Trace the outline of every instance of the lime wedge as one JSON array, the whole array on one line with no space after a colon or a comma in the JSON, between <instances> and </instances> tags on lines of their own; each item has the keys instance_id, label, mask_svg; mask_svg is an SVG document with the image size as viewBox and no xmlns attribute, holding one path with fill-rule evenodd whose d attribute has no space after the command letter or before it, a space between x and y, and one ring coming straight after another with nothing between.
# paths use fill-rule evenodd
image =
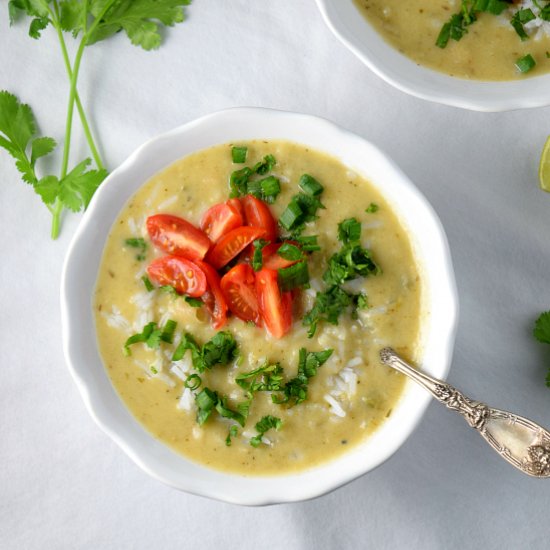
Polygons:
<instances>
[{"instance_id":1,"label":"lime wedge","mask_svg":"<svg viewBox=\"0 0 550 550\"><path fill-rule=\"evenodd\" d=\"M542 153L540 158L539 169L539 182L541 189L547 192L550 192L550 135L546 141L544 145Z\"/></svg>"}]
</instances>

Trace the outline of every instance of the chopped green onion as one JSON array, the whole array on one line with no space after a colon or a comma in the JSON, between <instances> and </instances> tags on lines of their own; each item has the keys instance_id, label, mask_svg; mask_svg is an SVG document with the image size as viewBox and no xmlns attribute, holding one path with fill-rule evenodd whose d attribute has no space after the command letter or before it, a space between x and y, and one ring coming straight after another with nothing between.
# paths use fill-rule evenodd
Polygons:
<instances>
[{"instance_id":1,"label":"chopped green onion","mask_svg":"<svg viewBox=\"0 0 550 550\"><path fill-rule=\"evenodd\" d=\"M276 160L274 156L269 154L264 157L263 161L258 162L253 168L252 171L260 175L264 175L271 171L276 164Z\"/></svg>"},{"instance_id":2,"label":"chopped green onion","mask_svg":"<svg viewBox=\"0 0 550 550\"><path fill-rule=\"evenodd\" d=\"M306 194L314 196L318 196L323 192L324 188L317 180L308 174L301 175L299 182L299 186Z\"/></svg>"},{"instance_id":3,"label":"chopped green onion","mask_svg":"<svg viewBox=\"0 0 550 550\"><path fill-rule=\"evenodd\" d=\"M256 239L253 243L254 250L252 260L252 267L254 271L258 271L262 269L263 263L263 257L262 250L269 242L262 239Z\"/></svg>"},{"instance_id":4,"label":"chopped green onion","mask_svg":"<svg viewBox=\"0 0 550 550\"><path fill-rule=\"evenodd\" d=\"M527 34L524 28L525 24L537 18L531 9L527 8L518 10L512 17L510 23L523 42L529 39L529 35ZM521 72L527 72L523 71L520 69Z\"/></svg>"},{"instance_id":5,"label":"chopped green onion","mask_svg":"<svg viewBox=\"0 0 550 550\"><path fill-rule=\"evenodd\" d=\"M276 198L281 191L281 187L279 179L274 176L269 176L259 181L260 186L261 190L261 198L269 203L273 203Z\"/></svg>"},{"instance_id":6,"label":"chopped green onion","mask_svg":"<svg viewBox=\"0 0 550 550\"><path fill-rule=\"evenodd\" d=\"M379 206L373 202L372 201L365 211L367 213L375 213L379 210Z\"/></svg>"},{"instance_id":7,"label":"chopped green onion","mask_svg":"<svg viewBox=\"0 0 550 550\"><path fill-rule=\"evenodd\" d=\"M535 67L536 63L534 59L531 54L527 54L516 61L515 65L520 73L525 73L531 71Z\"/></svg>"},{"instance_id":8,"label":"chopped green onion","mask_svg":"<svg viewBox=\"0 0 550 550\"><path fill-rule=\"evenodd\" d=\"M278 255L283 258L290 261L296 261L300 260L303 256L302 251L296 246L288 242L284 242L280 247L277 252Z\"/></svg>"},{"instance_id":9,"label":"chopped green onion","mask_svg":"<svg viewBox=\"0 0 550 550\"><path fill-rule=\"evenodd\" d=\"M295 264L278 270L278 281L282 291L284 292L309 284L309 273L307 263L304 261L300 261Z\"/></svg>"},{"instance_id":10,"label":"chopped green onion","mask_svg":"<svg viewBox=\"0 0 550 550\"><path fill-rule=\"evenodd\" d=\"M312 252L321 250L321 247L319 246L317 241L318 237L319 236L315 235L311 236L299 236L295 238L300 245L301 249L305 252Z\"/></svg>"},{"instance_id":11,"label":"chopped green onion","mask_svg":"<svg viewBox=\"0 0 550 550\"><path fill-rule=\"evenodd\" d=\"M245 163L246 161L247 155L247 151L248 151L247 147L242 147L234 146L231 151L232 155L232 159L233 163L240 164Z\"/></svg>"},{"instance_id":12,"label":"chopped green onion","mask_svg":"<svg viewBox=\"0 0 550 550\"><path fill-rule=\"evenodd\" d=\"M203 304L202 300L188 296L184 296L184 301L192 307L193 307L197 308L202 306Z\"/></svg>"},{"instance_id":13,"label":"chopped green onion","mask_svg":"<svg viewBox=\"0 0 550 550\"><path fill-rule=\"evenodd\" d=\"M185 387L191 390L195 390L199 388L202 384L202 380L198 374L190 374L186 379L184 383Z\"/></svg>"},{"instance_id":14,"label":"chopped green onion","mask_svg":"<svg viewBox=\"0 0 550 550\"><path fill-rule=\"evenodd\" d=\"M288 205L281 215L279 219L279 223L283 228L287 230L291 230L295 225L297 225L304 213L295 198L293 198Z\"/></svg>"},{"instance_id":15,"label":"chopped green onion","mask_svg":"<svg viewBox=\"0 0 550 550\"><path fill-rule=\"evenodd\" d=\"M142 280L147 291L149 292L153 291L155 287L153 285L148 277L144 275L141 279Z\"/></svg>"}]
</instances>

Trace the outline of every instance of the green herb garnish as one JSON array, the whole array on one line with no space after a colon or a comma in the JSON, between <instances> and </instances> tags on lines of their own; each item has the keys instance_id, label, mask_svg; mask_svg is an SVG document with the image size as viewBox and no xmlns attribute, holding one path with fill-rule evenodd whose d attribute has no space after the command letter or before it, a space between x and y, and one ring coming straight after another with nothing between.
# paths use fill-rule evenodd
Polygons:
<instances>
[{"instance_id":1,"label":"green herb garnish","mask_svg":"<svg viewBox=\"0 0 550 550\"><path fill-rule=\"evenodd\" d=\"M369 206L366 208L365 212L368 213L375 213L379 210L379 206L375 203L371 202Z\"/></svg>"},{"instance_id":2,"label":"green herb garnish","mask_svg":"<svg viewBox=\"0 0 550 550\"><path fill-rule=\"evenodd\" d=\"M202 307L203 303L202 300L188 296L184 296L184 299L186 303L192 307L197 308Z\"/></svg>"},{"instance_id":3,"label":"green herb garnish","mask_svg":"<svg viewBox=\"0 0 550 550\"><path fill-rule=\"evenodd\" d=\"M166 323L162 331L160 338L163 342L169 343L173 343L173 338L175 330L177 326L177 322L171 319L166 322Z\"/></svg>"},{"instance_id":4,"label":"green herb garnish","mask_svg":"<svg viewBox=\"0 0 550 550\"><path fill-rule=\"evenodd\" d=\"M130 356L131 354L130 346L136 343L143 343L148 347L152 349L158 349L161 341L171 343L170 336L175 329L175 321L169 320L163 329L157 326L157 322L150 322L144 326L141 333L134 334L127 339L123 347L123 352L125 356Z\"/></svg>"},{"instance_id":5,"label":"green herb garnish","mask_svg":"<svg viewBox=\"0 0 550 550\"><path fill-rule=\"evenodd\" d=\"M303 258L303 254L301 249L294 245L288 242L284 242L277 251L277 254L284 259L291 261L297 261Z\"/></svg>"},{"instance_id":6,"label":"green herb garnish","mask_svg":"<svg viewBox=\"0 0 550 550\"><path fill-rule=\"evenodd\" d=\"M235 381L239 386L247 391L252 393L260 391L277 391L281 390L283 379L283 368L277 363L273 364L267 363L266 364L254 370L237 375Z\"/></svg>"},{"instance_id":7,"label":"green herb garnish","mask_svg":"<svg viewBox=\"0 0 550 550\"><path fill-rule=\"evenodd\" d=\"M193 391L197 389L201 386L202 382L202 381L201 377L197 374L190 374L186 379L184 383L184 386L189 389Z\"/></svg>"},{"instance_id":8,"label":"green herb garnish","mask_svg":"<svg viewBox=\"0 0 550 550\"><path fill-rule=\"evenodd\" d=\"M278 269L278 282L281 289L284 293L290 290L308 285L310 279L307 262L303 260L285 268Z\"/></svg>"},{"instance_id":9,"label":"green herb garnish","mask_svg":"<svg viewBox=\"0 0 550 550\"><path fill-rule=\"evenodd\" d=\"M11 26L23 15L32 17L28 34L35 39L39 39L43 30L50 25L55 28L70 84L60 175L37 176L36 161L52 152L56 146L55 140L48 137L37 137L35 118L30 107L20 103L15 96L5 91L0 93L0 147L4 148L15 158L17 169L21 172L23 181L31 184L52 215L51 236L55 239L59 234L61 214L64 209L76 212L86 209L94 193L107 174L92 135L77 89L77 83L83 55L86 47L109 38L121 31L125 33L133 44L148 50L159 48L161 41L161 26L171 26L184 20L183 6L189 5L189 0L141 0L133 2L117 0L96 0L83 2L74 0L57 1L43 0L10 0L7 5ZM78 111L85 136L97 169L88 169L92 159L87 158L79 162L70 170L69 165L72 125L75 106ZM65 39L69 34L80 41L72 65ZM39 80L46 81L44 77L38 76Z\"/></svg>"},{"instance_id":10,"label":"green herb garnish","mask_svg":"<svg viewBox=\"0 0 550 550\"><path fill-rule=\"evenodd\" d=\"M536 61L534 59L531 54L527 54L516 61L515 65L517 69L520 73L526 73L533 69L536 65Z\"/></svg>"},{"instance_id":11,"label":"green herb garnish","mask_svg":"<svg viewBox=\"0 0 550 550\"><path fill-rule=\"evenodd\" d=\"M231 151L232 155L232 159L233 163L237 164L241 164L246 162L247 155L248 149L247 147L240 147L234 146Z\"/></svg>"},{"instance_id":12,"label":"green herb garnish","mask_svg":"<svg viewBox=\"0 0 550 550\"><path fill-rule=\"evenodd\" d=\"M143 276L141 279L143 282L145 287L148 292L152 292L155 288L151 281L150 280L147 276Z\"/></svg>"},{"instance_id":13,"label":"green herb garnish","mask_svg":"<svg viewBox=\"0 0 550 550\"><path fill-rule=\"evenodd\" d=\"M256 175L265 175L272 170L276 163L276 159L271 155L266 155L263 160L259 162L251 168L245 167L233 172L230 176L229 184L230 188L230 196L235 197L244 196L250 194L269 203L273 203L281 190L280 180L274 176L269 176L262 179L251 179Z\"/></svg>"},{"instance_id":14,"label":"green herb garnish","mask_svg":"<svg viewBox=\"0 0 550 550\"><path fill-rule=\"evenodd\" d=\"M252 267L254 271L261 271L263 264L263 256L262 251L265 246L270 243L262 239L258 239L253 242L253 248L254 250L252 260Z\"/></svg>"},{"instance_id":15,"label":"green herb garnish","mask_svg":"<svg viewBox=\"0 0 550 550\"><path fill-rule=\"evenodd\" d=\"M217 364L226 365L237 357L237 344L232 334L224 331L220 331L210 340L201 347L190 333L185 333L181 341L175 351L172 357L172 361L176 361L181 360L187 350L191 351L192 362L195 369L200 373L210 369Z\"/></svg>"},{"instance_id":16,"label":"green herb garnish","mask_svg":"<svg viewBox=\"0 0 550 550\"><path fill-rule=\"evenodd\" d=\"M534 326L533 335L537 341L541 343L550 344L550 311L546 311L541 314L536 321ZM550 387L550 367L546 376L545 382L547 387Z\"/></svg>"},{"instance_id":17,"label":"green herb garnish","mask_svg":"<svg viewBox=\"0 0 550 550\"><path fill-rule=\"evenodd\" d=\"M323 192L324 188L317 180L308 174L305 174L301 176L298 184L304 193L314 196L319 196Z\"/></svg>"},{"instance_id":18,"label":"green herb garnish","mask_svg":"<svg viewBox=\"0 0 550 550\"><path fill-rule=\"evenodd\" d=\"M537 18L531 9L527 8L528 9L521 9L515 12L510 21L511 24L522 41L525 41L529 39L529 36L524 29L524 25L529 22Z\"/></svg>"},{"instance_id":19,"label":"green herb garnish","mask_svg":"<svg viewBox=\"0 0 550 550\"><path fill-rule=\"evenodd\" d=\"M296 240L299 244L303 252L312 252L322 250L318 243L317 239L319 238L316 234L311 236L296 236Z\"/></svg>"},{"instance_id":20,"label":"green herb garnish","mask_svg":"<svg viewBox=\"0 0 550 550\"><path fill-rule=\"evenodd\" d=\"M281 419L277 417L271 415L267 415L263 417L256 423L255 428L258 434L250 439L250 443L253 447L257 447L262 443L262 438L267 431L271 429L280 430L283 424Z\"/></svg>"},{"instance_id":21,"label":"green herb garnish","mask_svg":"<svg viewBox=\"0 0 550 550\"><path fill-rule=\"evenodd\" d=\"M237 437L238 433L238 428L236 425L232 425L228 430L228 434L225 441L226 446L231 446L232 443L231 438Z\"/></svg>"},{"instance_id":22,"label":"green herb garnish","mask_svg":"<svg viewBox=\"0 0 550 550\"><path fill-rule=\"evenodd\" d=\"M304 348L299 349L299 359L297 376L286 383L282 389L282 394L272 395L272 401L277 404L284 404L288 403L296 405L306 400L307 398L309 379L316 375L318 368L326 362L334 351L330 348L320 352L309 352Z\"/></svg>"}]
</instances>

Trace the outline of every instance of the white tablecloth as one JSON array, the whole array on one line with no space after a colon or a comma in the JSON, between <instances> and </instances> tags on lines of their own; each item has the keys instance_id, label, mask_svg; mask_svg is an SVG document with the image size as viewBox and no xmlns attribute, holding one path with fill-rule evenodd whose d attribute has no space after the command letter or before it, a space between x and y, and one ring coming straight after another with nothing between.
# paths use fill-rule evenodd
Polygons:
<instances>
[{"instance_id":1,"label":"white tablecloth","mask_svg":"<svg viewBox=\"0 0 550 550\"><path fill-rule=\"evenodd\" d=\"M476 398L523 414L550 426L550 391L543 383L550 361L550 348L536 343L530 335L535 317L543 309L550 309L550 197L536 188L538 155L550 128L550 109L498 114L479 114L436 105L407 96L382 82L335 39L323 22L313 0L280 0L276 2L198 0L188 9L189 21L165 32L165 43L158 52L148 53L134 47L121 35L90 48L84 59L79 88L109 168L115 167L146 139L212 111L233 106L261 106L305 112L325 117L373 141L391 156L426 195L442 219L452 250L461 304L461 318L449 381ZM500 459L460 418L432 403L419 428L393 458L375 471L324 497L308 502L255 509L235 506L187 495L160 484L143 473L100 430L89 417L65 365L61 344L59 290L62 261L80 216L66 216L59 241L49 240L50 215L29 186L22 183L10 157L0 150L0 216L2 231L0 353L0 549L25 549L276 548L293 549L387 548L428 549L548 547L549 482L527 478ZM26 36L26 24L8 28L6 1L0 7L0 89L8 89L34 108L42 131L63 141L68 84L54 33L48 29L37 43ZM88 153L76 118L73 161Z\"/></svg>"}]
</instances>

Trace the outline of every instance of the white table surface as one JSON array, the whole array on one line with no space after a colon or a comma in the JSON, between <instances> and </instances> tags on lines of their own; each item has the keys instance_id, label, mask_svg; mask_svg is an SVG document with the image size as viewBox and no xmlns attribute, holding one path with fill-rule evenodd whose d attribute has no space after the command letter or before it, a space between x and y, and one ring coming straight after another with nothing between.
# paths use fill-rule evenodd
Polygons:
<instances>
[{"instance_id":1,"label":"white table surface","mask_svg":"<svg viewBox=\"0 0 550 550\"><path fill-rule=\"evenodd\" d=\"M90 48L84 59L79 88L108 166L113 169L146 139L212 111L234 106L261 106L305 112L325 117L373 141L391 156L425 194L439 214L450 241L460 297L461 317L449 381L470 395L550 425L550 391L544 384L550 351L531 338L532 323L541 310L550 308L550 196L537 189L536 172L539 152L550 129L550 109L494 114L479 114L436 105L405 95L382 82L331 35L312 0L280 0L276 2L198 0L188 9L189 21L168 31L161 50L149 54L132 46L123 35ZM244 508L184 494L147 477L91 420L66 367L61 344L59 286L63 258L80 216L66 216L59 241L49 240L50 215L30 188L21 182L10 157L0 150L0 220L2 231L0 346L0 547L4 549L81 549L262 548L307 549L374 548L378 549L531 548L548 546L550 483L528 478L507 465L459 418L434 402L417 430L395 456L377 470L328 495L309 502L260 508ZM0 5L0 89L8 89L33 106L43 132L63 140L68 85L55 37L50 29L38 43L26 37L26 24L8 28L6 1ZM88 152L75 118L74 161Z\"/></svg>"}]
</instances>

